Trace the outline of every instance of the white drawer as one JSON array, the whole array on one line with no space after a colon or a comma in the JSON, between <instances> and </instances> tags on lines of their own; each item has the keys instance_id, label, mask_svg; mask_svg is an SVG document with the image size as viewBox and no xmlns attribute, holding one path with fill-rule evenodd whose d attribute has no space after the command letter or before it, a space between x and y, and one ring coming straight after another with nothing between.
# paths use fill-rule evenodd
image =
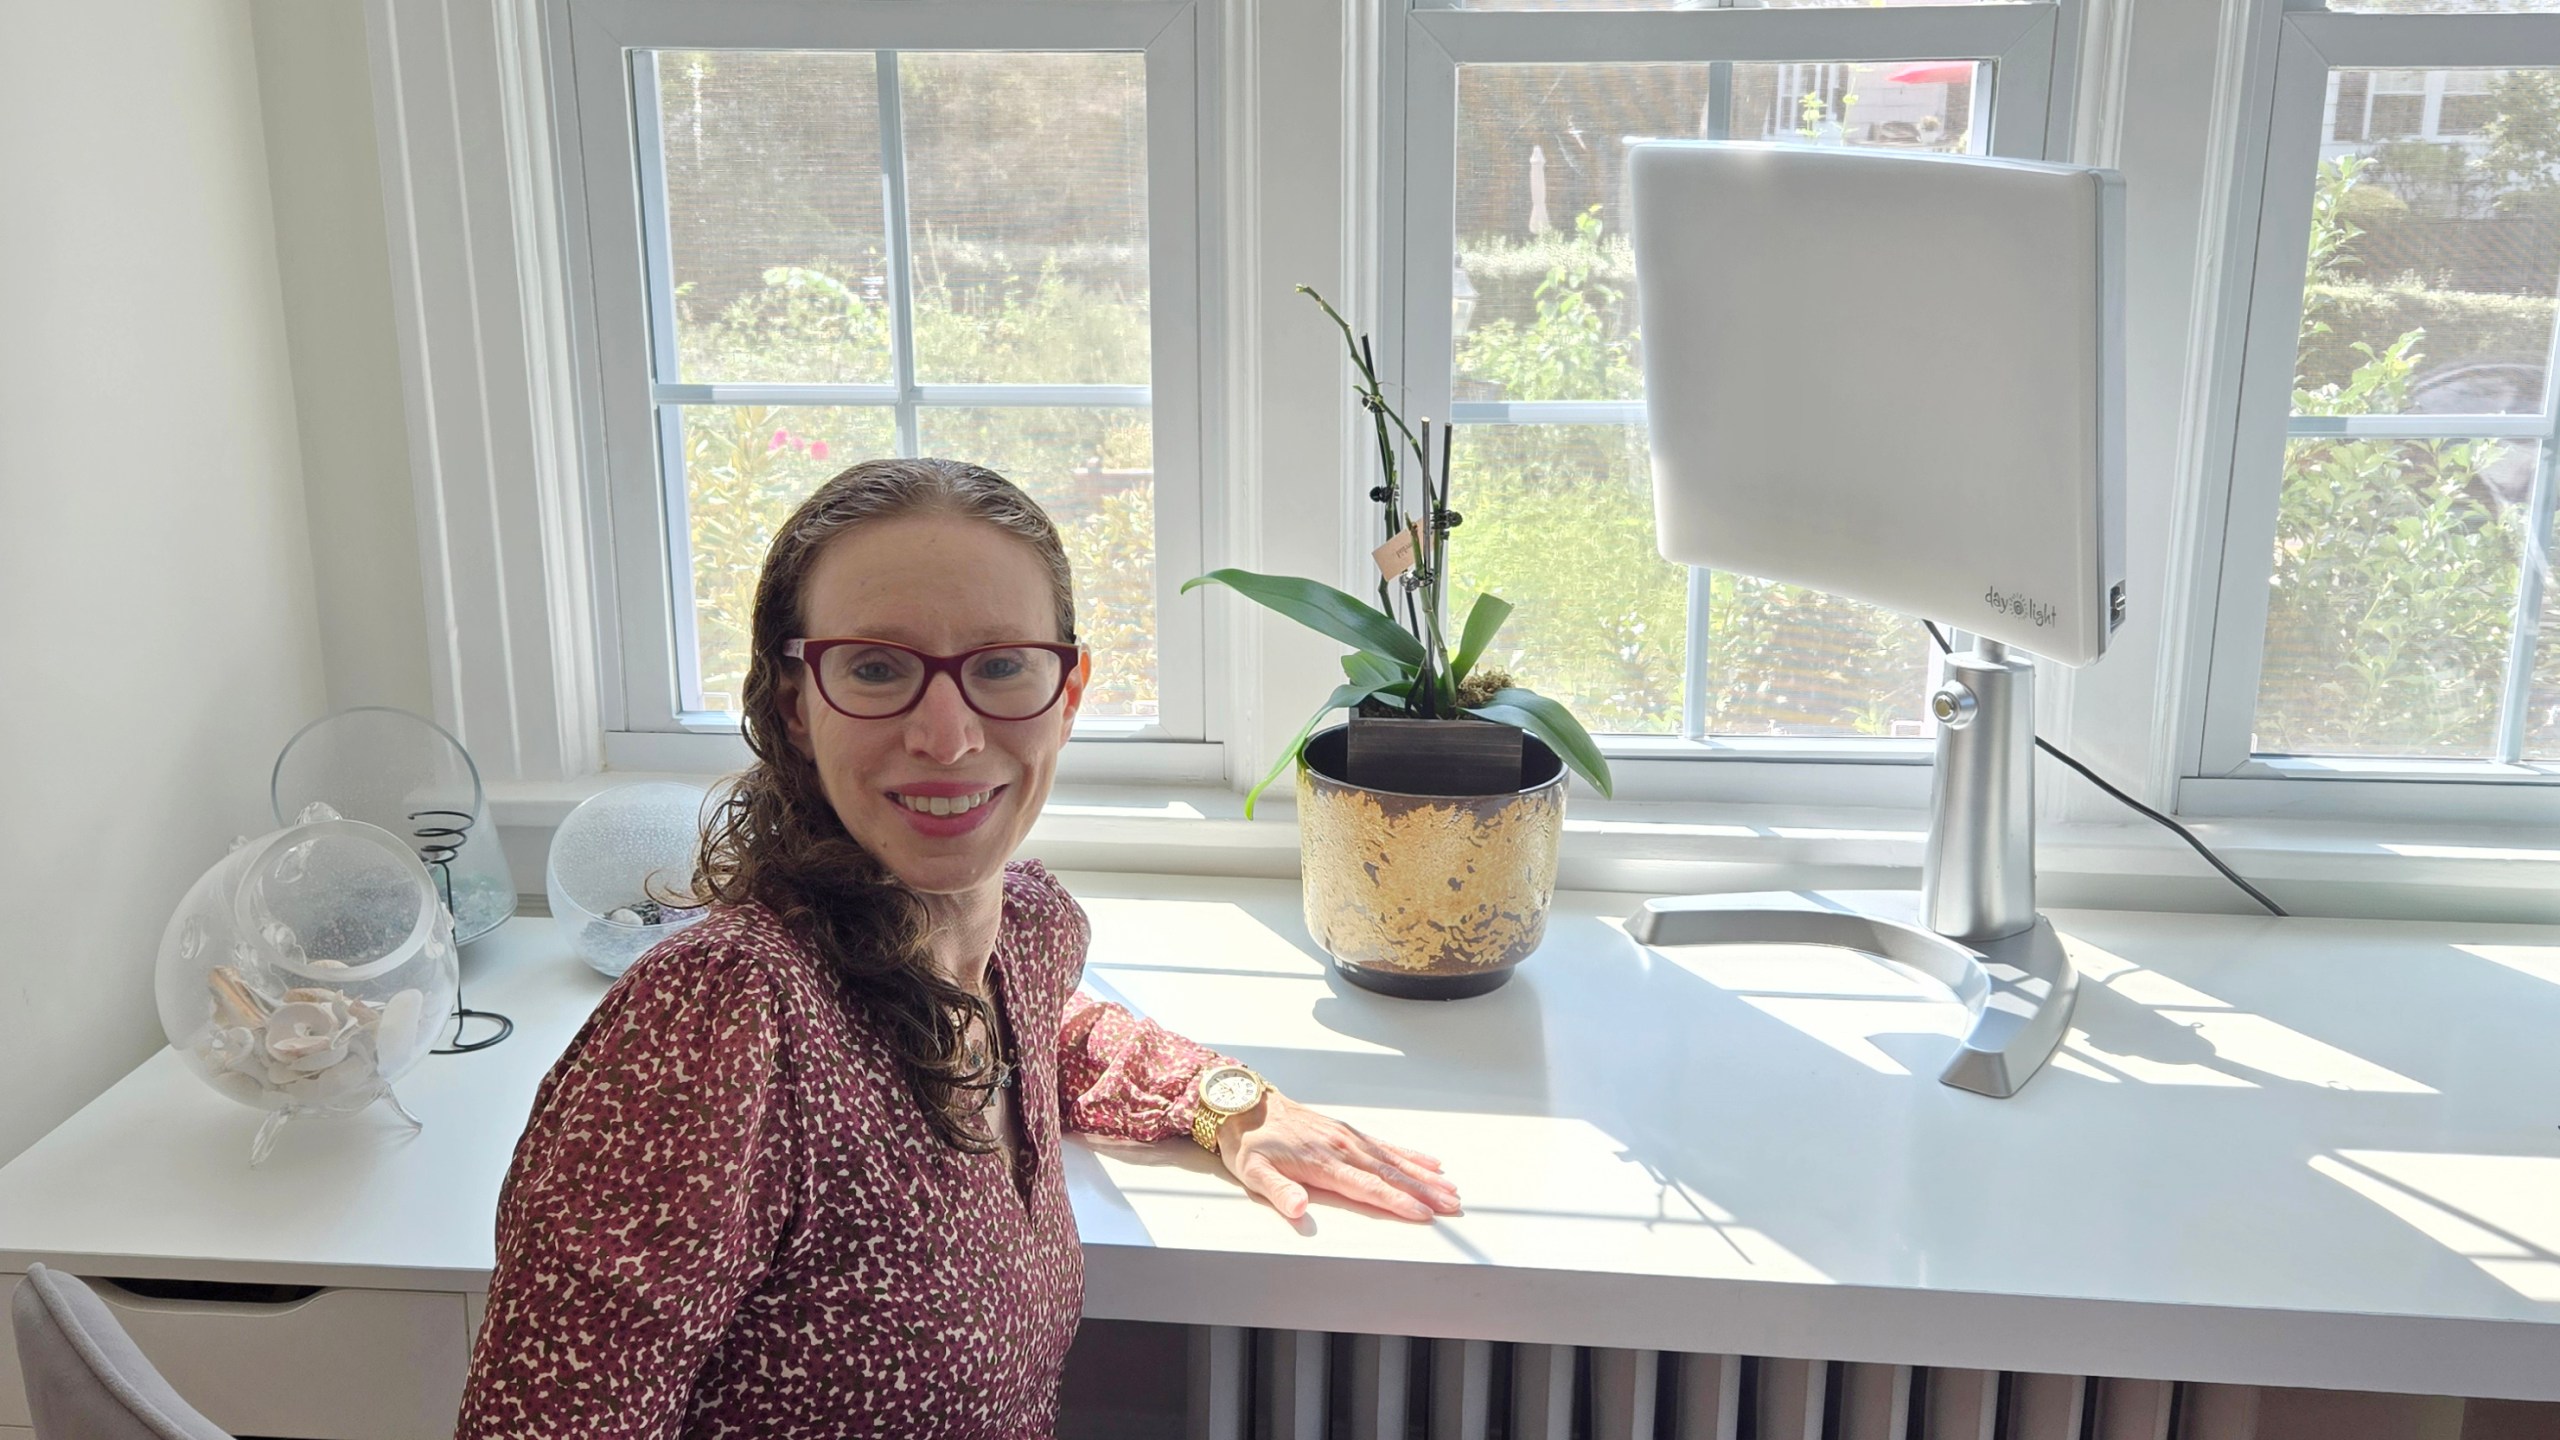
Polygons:
<instances>
[{"instance_id":1,"label":"white drawer","mask_svg":"<svg viewBox=\"0 0 2560 1440\"><path fill-rule=\"evenodd\" d=\"M22 1374L14 1338L13 1307L17 1288L24 1275L13 1273L0 1273L0 1440L19 1440L22 1435L29 1434L32 1420L25 1397Z\"/></svg>"},{"instance_id":2,"label":"white drawer","mask_svg":"<svg viewBox=\"0 0 2560 1440\"><path fill-rule=\"evenodd\" d=\"M283 1304L146 1298L92 1278L92 1286L176 1391L215 1423L235 1433L314 1440L448 1440L455 1426L468 1363L468 1331L462 1294L336 1288ZM0 1326L0 1427L31 1425L22 1382L6 1326ZM22 1275L0 1276L0 1307L5 1307Z\"/></svg>"}]
</instances>

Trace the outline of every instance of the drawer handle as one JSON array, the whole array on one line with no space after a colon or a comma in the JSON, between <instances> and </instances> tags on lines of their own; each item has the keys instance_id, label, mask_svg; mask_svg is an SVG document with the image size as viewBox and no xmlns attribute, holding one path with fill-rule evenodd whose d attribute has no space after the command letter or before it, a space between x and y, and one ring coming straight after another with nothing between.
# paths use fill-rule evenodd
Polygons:
<instances>
[{"instance_id":1,"label":"drawer handle","mask_svg":"<svg viewBox=\"0 0 2560 1440\"><path fill-rule=\"evenodd\" d=\"M90 1284L109 1286L141 1299L203 1303L210 1302L278 1307L292 1306L320 1293L324 1287L309 1285L181 1280L154 1278L90 1277Z\"/></svg>"}]
</instances>

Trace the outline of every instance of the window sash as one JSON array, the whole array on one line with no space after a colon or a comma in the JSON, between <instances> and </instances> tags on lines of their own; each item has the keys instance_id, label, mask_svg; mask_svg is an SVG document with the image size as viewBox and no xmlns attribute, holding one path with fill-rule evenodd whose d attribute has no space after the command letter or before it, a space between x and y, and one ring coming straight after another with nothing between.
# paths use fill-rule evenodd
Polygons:
<instances>
[{"instance_id":1,"label":"window sash","mask_svg":"<svg viewBox=\"0 0 2560 1440\"><path fill-rule=\"evenodd\" d=\"M1381 337L1412 413L1449 416L1458 424L1641 424L1644 401L1454 402L1453 272L1447 258L1456 230L1455 158L1459 67L1472 64L1703 63L1710 66L1711 124L1727 124L1733 64L1769 62L1878 62L1917 58L1985 61L1992 66L1987 154L2038 160L2067 150L2072 67L2061 62L2076 52L2079 0L1881 9L1799 10L1751 8L1628 12L1463 11L1426 7L1418 0L1401 27L1392 25L1381 106L1384 272ZM1691 760L1907 763L1917 742L1873 738L1739 737L1708 734L1705 711L1709 626L1706 571L1692 567L1689 575L1682 728L1674 753ZM1612 735L1601 742L1612 757L1663 754L1647 738ZM1407 175L1447 174L1450 183L1409 184ZM1345 571L1357 581L1362 554Z\"/></svg>"},{"instance_id":2,"label":"window sash","mask_svg":"<svg viewBox=\"0 0 2560 1440\"><path fill-rule=\"evenodd\" d=\"M600 587L619 617L603 638L609 759L618 735L666 736L665 742L623 742L623 750L697 749L736 729L734 716L681 710L678 697L699 693L694 658L680 406L701 404L874 405L895 410L901 450L914 451L917 413L936 406L1148 407L1155 464L1158 714L1150 721L1079 724L1078 744L1169 741L1195 752L1206 737L1208 662L1200 606L1177 600L1180 582L1203 567L1207 396L1216 390L1219 358L1210 344L1204 254L1210 231L1202 142L1215 133L1214 102L1201 85L1200 22L1194 0L856 0L824 7L704 7L681 0L569 0L572 79L580 119L575 184L569 186L575 279L588 301L596 350L587 403L601 421ZM662 305L670 270L656 211L654 68L640 62L646 52L699 49L868 51L881 57L884 152L892 207L899 202L895 79L898 52L1024 51L1141 52L1145 71L1151 383L1145 386L918 384L914 378L903 214L888 213L898 372L890 385L685 384L655 378L675 373L673 319Z\"/></svg>"},{"instance_id":3,"label":"window sash","mask_svg":"<svg viewBox=\"0 0 2560 1440\"><path fill-rule=\"evenodd\" d=\"M2268 558L2273 551L2287 440L2309 434L2405 438L2500 437L2542 441L2525 516L2529 536L2548 535L2555 506L2555 462L2560 460L2560 352L2548 357L2541 415L2296 417L2291 414L2316 168L2331 127L2324 122L2331 71L2560 67L2560 15L2363 15L2290 7L2281 20L2258 206L2221 565L2194 778L2211 783L2181 790L2219 805L2280 804L2270 787L2308 783L2440 782L2450 804L2482 785L2560 784L2552 766L2523 763L2520 756L2544 595L2543 578L2532 563L2523 567L2492 755L2477 758L2294 756L2255 753L2253 747L2269 611Z\"/></svg>"}]
</instances>

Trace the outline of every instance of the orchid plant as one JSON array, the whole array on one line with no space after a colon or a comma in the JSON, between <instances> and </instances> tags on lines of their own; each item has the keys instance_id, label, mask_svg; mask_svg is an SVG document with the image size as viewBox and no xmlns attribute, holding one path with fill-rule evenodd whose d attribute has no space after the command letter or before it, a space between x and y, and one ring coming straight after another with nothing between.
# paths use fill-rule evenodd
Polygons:
<instances>
[{"instance_id":1,"label":"orchid plant","mask_svg":"<svg viewBox=\"0 0 2560 1440\"><path fill-rule=\"evenodd\" d=\"M1464 518L1448 506L1454 426L1441 426L1435 467L1432 421L1423 418L1417 434L1384 395L1370 346L1318 292L1299 285L1341 332L1357 375L1355 400L1371 417L1382 477L1368 497L1380 506L1384 534L1376 606L1316 580L1226 568L1190 579L1182 592L1214 582L1354 649L1340 659L1346 678L1308 719L1246 799L1248 819L1261 792L1301 757L1308 735L1332 711L1416 719L1477 719L1514 726L1546 743L1570 769L1606 797L1613 787L1607 761L1582 725L1559 702L1517 685L1501 669L1479 665L1513 608L1493 593L1479 594L1465 618L1454 653L1447 644L1445 625L1448 537Z\"/></svg>"}]
</instances>

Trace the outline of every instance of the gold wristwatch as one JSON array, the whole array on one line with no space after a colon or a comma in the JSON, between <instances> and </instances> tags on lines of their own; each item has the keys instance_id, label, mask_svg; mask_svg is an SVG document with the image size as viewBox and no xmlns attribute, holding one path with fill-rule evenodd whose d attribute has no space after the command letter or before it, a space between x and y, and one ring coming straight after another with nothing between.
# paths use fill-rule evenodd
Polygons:
<instances>
[{"instance_id":1,"label":"gold wristwatch","mask_svg":"<svg viewBox=\"0 0 2560 1440\"><path fill-rule=\"evenodd\" d=\"M1196 1081L1197 1102L1191 1134L1196 1143L1215 1154L1218 1150L1217 1131L1227 1119L1250 1110L1261 1103L1270 1088L1264 1078L1245 1066L1222 1062L1201 1072Z\"/></svg>"}]
</instances>

